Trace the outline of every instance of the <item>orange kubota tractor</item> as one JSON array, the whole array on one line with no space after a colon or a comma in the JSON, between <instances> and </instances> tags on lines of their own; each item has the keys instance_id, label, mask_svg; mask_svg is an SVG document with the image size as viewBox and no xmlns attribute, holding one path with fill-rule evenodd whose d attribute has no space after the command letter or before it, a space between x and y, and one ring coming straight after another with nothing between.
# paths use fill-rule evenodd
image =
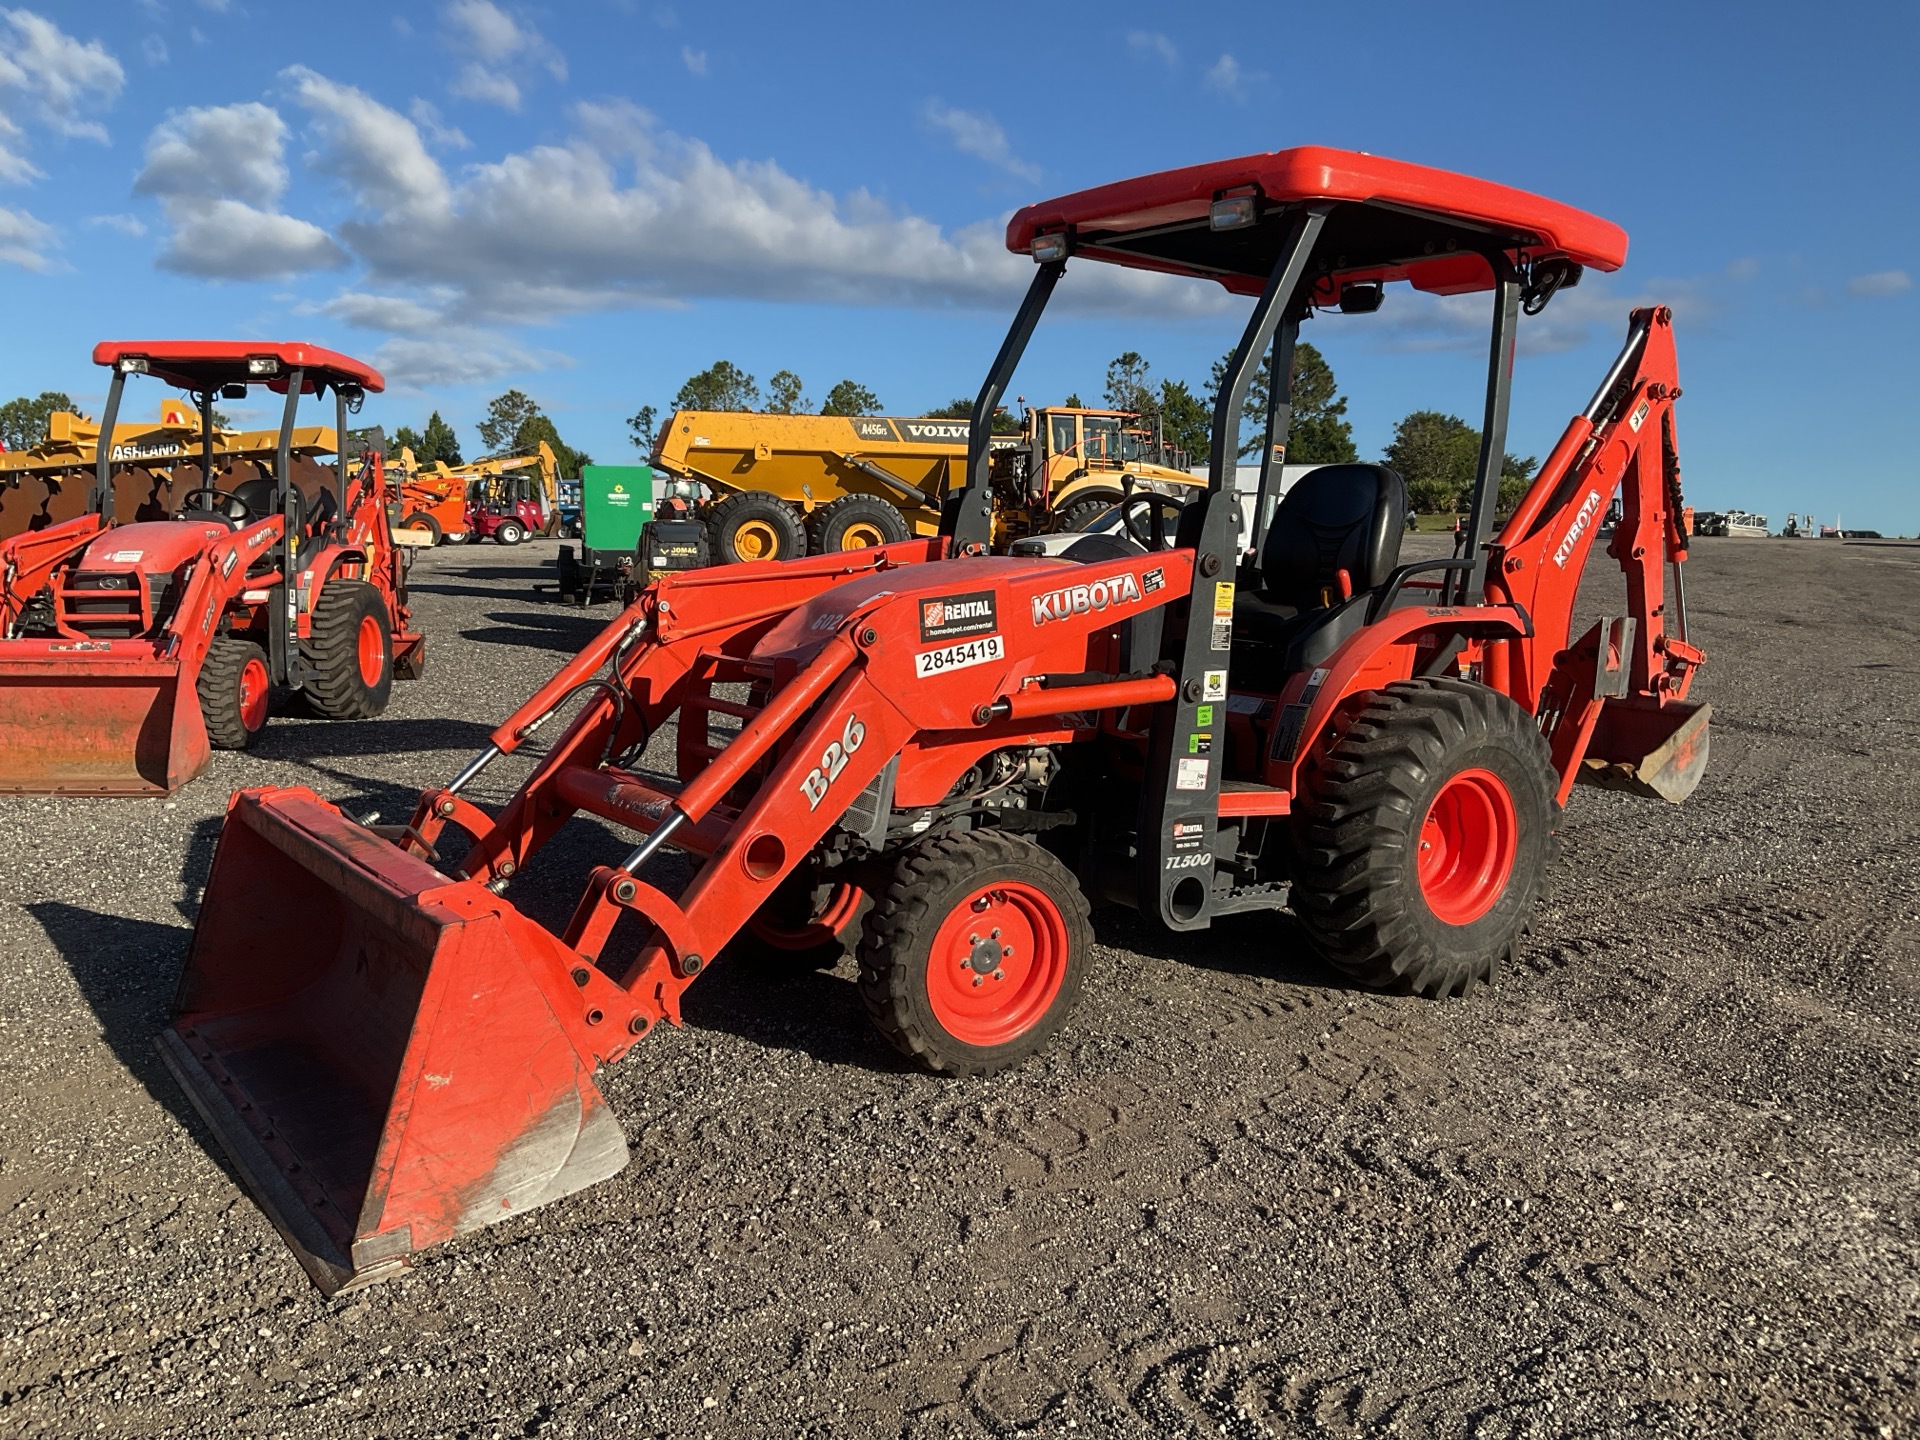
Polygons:
<instances>
[{"instance_id":1,"label":"orange kubota tractor","mask_svg":"<svg viewBox=\"0 0 1920 1440\"><path fill-rule=\"evenodd\" d=\"M370 830L307 789L251 789L232 802L162 1053L317 1282L329 1289L389 1275L419 1250L610 1176L629 1159L621 1129L590 1077L648 1035L750 921L800 947L831 936L864 909L859 991L886 1039L937 1072L978 1075L1021 1061L1059 1030L1093 961L1088 902L1119 901L1184 931L1236 912L1293 909L1307 944L1360 983L1435 997L1471 990L1515 947L1547 879L1550 839L1575 781L1587 776L1679 800L1706 764L1708 709L1686 699L1703 654L1688 642L1681 592L1662 583L1685 556L1672 407L1678 392L1669 312L1634 311L1625 348L1507 523L1494 532L1517 325L1590 268L1617 269L1627 237L1606 220L1496 184L1356 153L1302 148L1153 175L1028 207L1010 222L1009 247L1037 261L1036 277L977 399L964 487L946 497L941 534L868 550L662 577L510 719L453 782L426 791L405 826ZM990 418L1069 259L1216 281L1253 304L1214 408L1210 483L1169 533L1150 495L1140 542L1097 535L1056 558L991 555ZM1463 546L1452 559L1398 563L1406 500L1400 477L1380 465L1324 466L1290 489L1243 551L1233 479L1244 399L1263 354L1279 378L1309 316L1371 313L1400 282L1441 294L1491 293L1491 362L1481 454ZM515 909L513 887L576 814L633 833L583 878L573 918L555 934ZM1610 549L1627 577L1624 613L1570 634L1576 591L1609 497L1625 507ZM489 812L461 795L481 769L520 748L564 707L577 709L510 802ZM1266 485L1277 485L1290 401L1276 383L1268 419ZM691 861L693 879L669 895L648 866L667 847ZM647 741L672 726L670 765L647 768ZM265 954L258 937L289 912L305 918Z\"/></svg>"},{"instance_id":2,"label":"orange kubota tractor","mask_svg":"<svg viewBox=\"0 0 1920 1440\"><path fill-rule=\"evenodd\" d=\"M202 771L213 748L245 748L265 725L275 689L302 689L314 711L331 718L365 718L384 710L393 677L419 674L425 640L410 629L402 555L391 542L379 455L368 454L353 474L338 442L331 475L292 448L299 396L334 391L338 435L366 393L384 387L380 374L348 358L313 346L189 341L101 343L93 359L114 371L100 433L111 435L128 377L148 374L190 391L209 420L215 398L242 398L256 385L286 396L273 467L230 457L219 471L212 424L203 425L198 485L179 497L173 518L114 525L115 466L107 446L99 446L89 513L0 544L0 793L167 794Z\"/></svg>"}]
</instances>

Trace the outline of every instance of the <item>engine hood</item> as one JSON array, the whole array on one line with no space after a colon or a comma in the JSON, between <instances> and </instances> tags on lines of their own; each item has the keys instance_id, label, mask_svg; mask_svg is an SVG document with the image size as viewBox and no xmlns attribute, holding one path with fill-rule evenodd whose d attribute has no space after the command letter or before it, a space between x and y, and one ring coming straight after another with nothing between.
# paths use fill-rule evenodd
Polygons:
<instances>
[{"instance_id":1,"label":"engine hood","mask_svg":"<svg viewBox=\"0 0 1920 1440\"><path fill-rule=\"evenodd\" d=\"M936 561L859 576L820 594L794 610L763 636L752 653L755 659L789 658L804 664L856 614L882 598L914 596L926 602L990 589L1000 583L1076 567L1074 563L1049 557L993 556Z\"/></svg>"},{"instance_id":2,"label":"engine hood","mask_svg":"<svg viewBox=\"0 0 1920 1440\"><path fill-rule=\"evenodd\" d=\"M124 525L106 530L87 547L80 568L135 568L146 574L170 573L205 552L209 546L233 533L220 521L153 521Z\"/></svg>"}]
</instances>

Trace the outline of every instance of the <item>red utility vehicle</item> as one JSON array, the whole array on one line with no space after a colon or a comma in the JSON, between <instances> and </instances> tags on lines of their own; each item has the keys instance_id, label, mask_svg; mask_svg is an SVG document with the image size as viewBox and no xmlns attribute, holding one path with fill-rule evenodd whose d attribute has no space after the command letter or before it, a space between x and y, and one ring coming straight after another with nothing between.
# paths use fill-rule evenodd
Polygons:
<instances>
[{"instance_id":1,"label":"red utility vehicle","mask_svg":"<svg viewBox=\"0 0 1920 1440\"><path fill-rule=\"evenodd\" d=\"M402 557L390 540L379 454L368 454L351 474L341 445L330 474L291 450L299 396L334 393L338 435L344 435L346 414L384 384L378 373L350 358L308 345L167 341L101 343L93 359L114 371L101 429L111 435L128 376L149 374L194 394L205 418L198 484L172 519L114 525L112 447L100 445L89 515L6 541L0 554L0 793L165 794L199 774L214 748L245 748L264 727L276 688L299 689L324 717L364 718L384 710L393 675L415 676L424 662L424 639L409 628ZM273 470L242 459L216 475L211 417L215 398L241 399L255 386L286 396Z\"/></svg>"},{"instance_id":2,"label":"red utility vehicle","mask_svg":"<svg viewBox=\"0 0 1920 1440\"><path fill-rule=\"evenodd\" d=\"M1626 235L1593 215L1484 181L1350 152L1312 149L1257 155L1089 190L1019 212L1008 244L1038 262L1033 283L976 401L965 488L946 497L940 535L876 549L664 576L513 716L451 784L425 791L407 825L373 831L304 788L243 791L230 807L163 1054L262 1202L323 1288L366 1283L401 1268L413 1252L610 1176L628 1161L623 1133L590 1078L661 1022L746 925L805 947L866 916L858 950L861 997L887 1039L938 1072L979 1075L1023 1059L1058 1031L1093 960L1088 901L1117 900L1184 931L1236 912L1293 909L1300 927L1263 930L1275 944L1306 943L1359 982L1437 997L1473 988L1518 944L1541 889L1559 809L1581 777L1681 799L1705 767L1707 709L1686 699L1703 655L1688 642L1677 568L1685 553L1672 408L1678 393L1669 312L1634 311L1625 347L1587 408L1574 417L1516 513L1494 531L1517 325L1583 272L1622 264ZM1210 485L1152 549L1119 536L1092 536L1057 558L990 555L989 421L1070 258L1203 278L1254 299L1214 412ZM1249 381L1265 355L1282 378L1309 317L1372 312L1400 281L1429 292L1491 294L1490 378L1471 516L1455 557L1399 564L1406 498L1399 476L1379 465L1324 466L1290 489L1243 554L1232 468ZM576 812L634 832L639 843L587 873L572 919L556 934L516 910L512 887ZM1624 612L1571 633L1576 587L1615 490L1625 510L1610 549L1627 577ZM461 792L567 707L573 716L505 807L483 810ZM1285 384L1273 385L1264 481L1275 492L1291 414ZM649 861L669 846L691 860L693 878L671 895L649 878ZM646 742L674 722L672 770L645 768ZM308 917L266 955L257 940L271 917Z\"/></svg>"}]
</instances>

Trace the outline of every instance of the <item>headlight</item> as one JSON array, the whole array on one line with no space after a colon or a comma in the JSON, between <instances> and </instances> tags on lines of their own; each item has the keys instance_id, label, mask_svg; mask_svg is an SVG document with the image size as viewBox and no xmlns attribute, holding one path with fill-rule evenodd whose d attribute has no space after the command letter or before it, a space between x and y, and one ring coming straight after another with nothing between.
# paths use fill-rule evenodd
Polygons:
<instances>
[{"instance_id":1,"label":"headlight","mask_svg":"<svg viewBox=\"0 0 1920 1440\"><path fill-rule=\"evenodd\" d=\"M122 373L149 373L150 365L147 358L134 356L136 357L124 357L119 363L119 368Z\"/></svg>"},{"instance_id":2,"label":"headlight","mask_svg":"<svg viewBox=\"0 0 1920 1440\"><path fill-rule=\"evenodd\" d=\"M1258 217L1257 197L1250 194L1227 197L1215 200L1209 207L1209 226L1212 231L1221 231L1243 228L1254 224Z\"/></svg>"},{"instance_id":3,"label":"headlight","mask_svg":"<svg viewBox=\"0 0 1920 1440\"><path fill-rule=\"evenodd\" d=\"M280 363L275 356L249 357L248 364L249 373L255 375L274 375L278 373L280 368Z\"/></svg>"},{"instance_id":4,"label":"headlight","mask_svg":"<svg viewBox=\"0 0 1920 1440\"><path fill-rule=\"evenodd\" d=\"M1067 257L1069 246L1069 237L1065 232L1036 236L1030 243L1030 252L1034 261L1041 264L1057 262L1063 260Z\"/></svg>"}]
</instances>

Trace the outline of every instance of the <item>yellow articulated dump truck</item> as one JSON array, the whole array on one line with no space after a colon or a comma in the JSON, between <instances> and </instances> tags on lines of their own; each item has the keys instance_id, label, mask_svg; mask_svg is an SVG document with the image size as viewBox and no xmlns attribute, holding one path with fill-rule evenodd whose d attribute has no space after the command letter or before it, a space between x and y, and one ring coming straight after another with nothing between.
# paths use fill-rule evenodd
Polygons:
<instances>
[{"instance_id":1,"label":"yellow articulated dump truck","mask_svg":"<svg viewBox=\"0 0 1920 1440\"><path fill-rule=\"evenodd\" d=\"M658 432L650 462L657 471L704 487L708 497L698 506L716 563L784 558L870 547L938 532L941 501L949 486L963 480L970 422L962 419L679 411ZM1155 426L1125 412L1038 408L1024 412L1021 432L994 437L992 466L997 541L1079 523L1122 498L1124 481L1184 494L1205 485L1186 472L1186 457L1161 445Z\"/></svg>"}]
</instances>

